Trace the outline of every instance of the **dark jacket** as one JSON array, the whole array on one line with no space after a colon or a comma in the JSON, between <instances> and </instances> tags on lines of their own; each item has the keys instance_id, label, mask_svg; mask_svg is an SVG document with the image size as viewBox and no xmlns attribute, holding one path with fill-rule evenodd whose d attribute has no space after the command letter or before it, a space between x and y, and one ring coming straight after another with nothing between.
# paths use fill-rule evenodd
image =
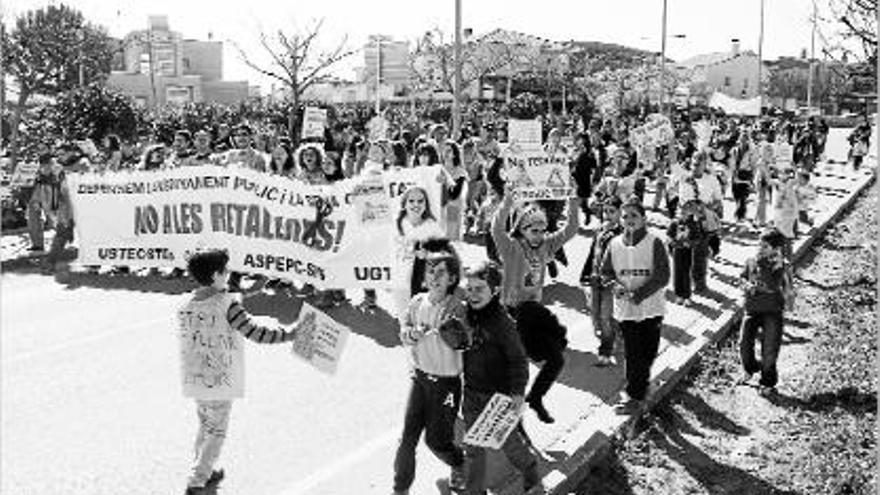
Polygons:
<instances>
[{"instance_id":1,"label":"dark jacket","mask_svg":"<svg viewBox=\"0 0 880 495\"><path fill-rule=\"evenodd\" d=\"M464 352L464 378L465 388L488 393L497 392L509 395L523 395L528 381L528 367L526 354L516 329L515 323L502 306L497 296L486 307L476 310L469 307L467 311L467 322L474 330L474 341L472 347Z\"/></svg>"},{"instance_id":2,"label":"dark jacket","mask_svg":"<svg viewBox=\"0 0 880 495\"><path fill-rule=\"evenodd\" d=\"M572 174L577 187L577 196L580 198L590 198L592 191L592 187L593 177L598 168L592 148L580 153L574 161Z\"/></svg>"}]
</instances>

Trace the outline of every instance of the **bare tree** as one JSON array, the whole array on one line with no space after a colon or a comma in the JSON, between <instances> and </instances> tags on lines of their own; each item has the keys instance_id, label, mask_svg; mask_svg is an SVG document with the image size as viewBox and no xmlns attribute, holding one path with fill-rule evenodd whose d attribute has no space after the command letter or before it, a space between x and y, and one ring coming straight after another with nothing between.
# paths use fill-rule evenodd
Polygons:
<instances>
[{"instance_id":1,"label":"bare tree","mask_svg":"<svg viewBox=\"0 0 880 495\"><path fill-rule=\"evenodd\" d=\"M271 58L271 62L267 65L259 64L243 50L241 46L233 41L242 61L255 71L281 82L289 92L292 106L288 119L288 130L291 140L295 143L299 143L299 105L305 91L314 85L330 79L330 68L355 52L346 47L348 37L344 37L334 49L327 51L318 51L316 42L323 24L322 18L301 31L286 33L280 28L272 37L261 30L259 37L260 45Z\"/></svg>"},{"instance_id":2,"label":"bare tree","mask_svg":"<svg viewBox=\"0 0 880 495\"><path fill-rule=\"evenodd\" d=\"M435 28L416 41L415 48L410 58L410 67L413 78L412 83L415 90L437 90L454 92L454 45L439 28ZM477 40L466 42L462 47L462 88L466 88L471 84L514 65L517 57L516 47L508 44L489 41L484 42Z\"/></svg>"}]
</instances>

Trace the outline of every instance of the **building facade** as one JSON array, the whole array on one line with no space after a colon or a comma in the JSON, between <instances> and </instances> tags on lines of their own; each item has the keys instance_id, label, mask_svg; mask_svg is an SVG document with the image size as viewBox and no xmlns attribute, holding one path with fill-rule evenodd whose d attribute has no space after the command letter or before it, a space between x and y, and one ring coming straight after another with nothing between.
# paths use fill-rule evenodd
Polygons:
<instances>
[{"instance_id":1,"label":"building facade","mask_svg":"<svg viewBox=\"0 0 880 495\"><path fill-rule=\"evenodd\" d=\"M133 31L122 39L122 67L109 75L108 84L117 88L130 95L141 105L148 106L197 102L237 103L249 99L250 88L247 81L223 81L223 42L183 39L179 33L171 30L166 16L150 16L148 29Z\"/></svg>"}]
</instances>

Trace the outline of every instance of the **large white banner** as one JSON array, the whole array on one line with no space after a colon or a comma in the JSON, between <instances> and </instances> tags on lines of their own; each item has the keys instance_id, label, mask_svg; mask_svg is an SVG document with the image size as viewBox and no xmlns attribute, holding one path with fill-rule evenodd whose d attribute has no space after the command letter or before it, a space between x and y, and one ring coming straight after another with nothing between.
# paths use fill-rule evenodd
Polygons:
<instances>
[{"instance_id":1,"label":"large white banner","mask_svg":"<svg viewBox=\"0 0 880 495\"><path fill-rule=\"evenodd\" d=\"M170 170L68 175L79 246L79 260L82 264L163 267L185 267L187 255L195 250L219 248L229 250L231 270L308 282L320 288L387 288L393 278L393 240L397 232L395 221L401 208L401 194L411 187L420 186L428 192L429 204L436 219L440 210L440 166L414 168L382 173L380 180L373 176L361 176L321 186L234 166L178 167ZM377 201L376 184L384 188L388 203ZM361 194L370 195L368 202L361 201Z\"/></svg>"}]
</instances>

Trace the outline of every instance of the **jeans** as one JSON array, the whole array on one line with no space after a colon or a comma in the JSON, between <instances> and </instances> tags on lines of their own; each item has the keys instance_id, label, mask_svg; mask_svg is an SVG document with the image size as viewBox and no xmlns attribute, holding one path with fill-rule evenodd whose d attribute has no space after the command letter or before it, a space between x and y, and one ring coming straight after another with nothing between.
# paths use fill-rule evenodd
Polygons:
<instances>
[{"instance_id":1,"label":"jeans","mask_svg":"<svg viewBox=\"0 0 880 495\"><path fill-rule=\"evenodd\" d=\"M692 270L693 252L690 246L677 246L672 249L673 267L673 288L676 296L685 299L689 299L692 294L691 274Z\"/></svg>"},{"instance_id":2,"label":"jeans","mask_svg":"<svg viewBox=\"0 0 880 495\"><path fill-rule=\"evenodd\" d=\"M625 354L625 369L626 383L625 390L629 397L636 400L644 400L648 388L650 376L650 369L656 357L659 345L663 316L634 321L623 321L619 323L624 338Z\"/></svg>"},{"instance_id":3,"label":"jeans","mask_svg":"<svg viewBox=\"0 0 880 495\"><path fill-rule=\"evenodd\" d=\"M591 291L591 319L593 324L594 332L600 339L600 344L597 355L610 357L613 354L615 339L618 332L618 324L613 318L613 291L609 288L601 288L595 285Z\"/></svg>"},{"instance_id":4,"label":"jeans","mask_svg":"<svg viewBox=\"0 0 880 495\"><path fill-rule=\"evenodd\" d=\"M742 320L739 346L741 360L745 372L750 374L760 371L761 375L760 384L769 387L774 387L778 382L777 362L781 344L783 329L783 312L755 313L747 312ZM761 361L757 360L755 356L755 345L759 328L762 328L761 339Z\"/></svg>"},{"instance_id":5,"label":"jeans","mask_svg":"<svg viewBox=\"0 0 880 495\"><path fill-rule=\"evenodd\" d=\"M204 486L212 474L214 464L219 456L226 434L232 402L228 400L196 400L199 427L194 446L195 460L187 486L198 487Z\"/></svg>"},{"instance_id":6,"label":"jeans","mask_svg":"<svg viewBox=\"0 0 880 495\"><path fill-rule=\"evenodd\" d=\"M438 458L451 467L461 466L464 461L463 450L454 443L454 426L461 399L461 377L438 377L416 370L413 374L409 396L406 407L402 437L394 459L394 491L405 491L410 488L415 478L416 458L415 460L416 447L423 430L425 434L425 443Z\"/></svg>"},{"instance_id":7,"label":"jeans","mask_svg":"<svg viewBox=\"0 0 880 495\"><path fill-rule=\"evenodd\" d=\"M540 480L538 469L537 456L521 423L511 433L503 445L501 449L509 461L523 476L526 490L538 484ZM486 487L486 449L465 444L465 455L468 460L468 468L465 494L476 495L485 493ZM465 388L462 409L466 430L470 428L476 421L483 409L494 394Z\"/></svg>"},{"instance_id":8,"label":"jeans","mask_svg":"<svg viewBox=\"0 0 880 495\"><path fill-rule=\"evenodd\" d=\"M708 261L709 252L708 239L698 239L692 243L692 255L691 275L694 289L698 291L706 289L707 283Z\"/></svg>"},{"instance_id":9,"label":"jeans","mask_svg":"<svg viewBox=\"0 0 880 495\"><path fill-rule=\"evenodd\" d=\"M747 205L750 192L750 188L749 184L737 183L732 186L733 196L736 204L735 215L736 220L739 221L745 220L747 211Z\"/></svg>"},{"instance_id":10,"label":"jeans","mask_svg":"<svg viewBox=\"0 0 880 495\"><path fill-rule=\"evenodd\" d=\"M73 220L66 222L60 222L56 221L56 225L55 236L46 257L46 263L52 266L59 261L67 244L73 241L74 233L74 227Z\"/></svg>"}]
</instances>

